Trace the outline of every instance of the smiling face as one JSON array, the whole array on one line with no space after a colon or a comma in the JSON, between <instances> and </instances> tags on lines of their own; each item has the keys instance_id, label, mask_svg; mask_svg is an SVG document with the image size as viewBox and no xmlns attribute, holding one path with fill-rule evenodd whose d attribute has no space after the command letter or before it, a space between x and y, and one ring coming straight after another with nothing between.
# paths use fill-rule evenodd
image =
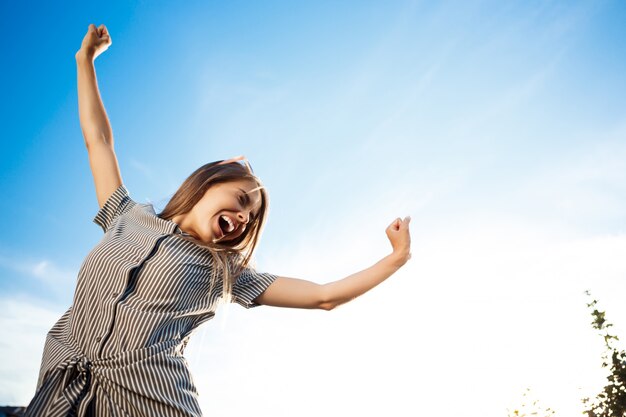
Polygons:
<instances>
[{"instance_id":1,"label":"smiling face","mask_svg":"<svg viewBox=\"0 0 626 417\"><path fill-rule=\"evenodd\" d=\"M236 180L215 184L211 186L189 212L172 217L172 221L178 224L181 230L191 235L204 243L218 243L222 244L234 241L245 233L248 227L260 214L263 205L262 196L255 181L245 180Z\"/></svg>"}]
</instances>

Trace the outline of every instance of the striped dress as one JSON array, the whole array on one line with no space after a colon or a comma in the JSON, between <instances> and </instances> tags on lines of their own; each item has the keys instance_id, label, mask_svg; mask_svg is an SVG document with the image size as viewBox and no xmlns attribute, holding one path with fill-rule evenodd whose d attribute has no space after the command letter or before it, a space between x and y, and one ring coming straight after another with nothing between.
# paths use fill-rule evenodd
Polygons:
<instances>
[{"instance_id":1,"label":"striped dress","mask_svg":"<svg viewBox=\"0 0 626 417\"><path fill-rule=\"evenodd\" d=\"M105 231L103 239L88 255L80 268L73 303L47 334L36 392L26 411L26 416L104 416L127 417L143 416L176 417L196 417L202 415L197 399L197 392L183 354L184 349L194 329L213 317L222 295L222 281L212 279L213 260L209 251L184 238L183 233L174 222L159 218L151 205L137 203L131 199L125 186L121 185L108 199L93 220ZM247 308L258 306L254 301L277 277L248 268L239 276L232 289L233 301Z\"/></svg>"}]
</instances>

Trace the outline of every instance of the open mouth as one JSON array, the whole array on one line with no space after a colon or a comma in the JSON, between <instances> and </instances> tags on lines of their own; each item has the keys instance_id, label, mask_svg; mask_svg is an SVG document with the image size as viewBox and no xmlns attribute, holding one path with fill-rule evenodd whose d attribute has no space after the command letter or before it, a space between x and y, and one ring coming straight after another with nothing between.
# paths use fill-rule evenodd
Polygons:
<instances>
[{"instance_id":1,"label":"open mouth","mask_svg":"<svg viewBox=\"0 0 626 417\"><path fill-rule=\"evenodd\" d=\"M223 235L227 235L235 230L235 225L233 221L229 217L225 215L221 215L218 220L218 223Z\"/></svg>"}]
</instances>

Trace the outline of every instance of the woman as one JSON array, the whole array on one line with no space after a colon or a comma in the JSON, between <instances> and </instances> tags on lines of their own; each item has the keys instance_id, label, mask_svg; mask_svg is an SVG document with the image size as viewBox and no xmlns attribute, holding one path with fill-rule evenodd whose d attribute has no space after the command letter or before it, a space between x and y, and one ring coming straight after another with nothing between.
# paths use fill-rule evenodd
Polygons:
<instances>
[{"instance_id":1,"label":"woman","mask_svg":"<svg viewBox=\"0 0 626 417\"><path fill-rule=\"evenodd\" d=\"M133 201L122 181L113 145L113 135L97 87L94 60L112 44L106 26L95 27L92 23L76 56L78 74L79 115L100 208L94 220L105 232L103 239L88 255L80 268L73 304L47 334L36 393L26 411L26 416L201 416L196 390L182 353L193 330L213 316L219 301L234 301L247 308L260 305L330 310L366 292L396 272L410 257L409 218L394 220L386 232L394 251L371 267L334 282L323 284L254 271L249 265L267 214L268 197L260 181L241 157L209 163L199 168L186 179L162 212L157 215L152 206Z\"/></svg>"}]
</instances>

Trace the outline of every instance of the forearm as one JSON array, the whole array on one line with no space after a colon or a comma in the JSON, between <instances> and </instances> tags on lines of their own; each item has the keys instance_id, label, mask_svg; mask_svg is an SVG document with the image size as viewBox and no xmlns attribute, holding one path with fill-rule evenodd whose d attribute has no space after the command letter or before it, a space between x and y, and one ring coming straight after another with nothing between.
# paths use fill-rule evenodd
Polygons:
<instances>
[{"instance_id":1,"label":"forearm","mask_svg":"<svg viewBox=\"0 0 626 417\"><path fill-rule=\"evenodd\" d=\"M110 144L113 142L113 133L103 104L99 92L93 58L80 52L76 54L79 110L79 116L81 129L87 146L96 141L104 141Z\"/></svg>"},{"instance_id":2,"label":"forearm","mask_svg":"<svg viewBox=\"0 0 626 417\"><path fill-rule=\"evenodd\" d=\"M348 276L340 280L328 283L323 285L324 299L324 309L331 309L337 306L345 303L367 292L388 278L404 265L408 259L408 253L404 254L392 253L368 268Z\"/></svg>"},{"instance_id":3,"label":"forearm","mask_svg":"<svg viewBox=\"0 0 626 417\"><path fill-rule=\"evenodd\" d=\"M410 259L410 239L409 228L410 216L403 220L398 218L385 230L393 248L393 252L370 267L339 280L325 284L318 284L311 281L286 277L277 277L271 285L254 300L260 304L281 307L301 308L330 310L355 298L370 290L391 276Z\"/></svg>"}]
</instances>

